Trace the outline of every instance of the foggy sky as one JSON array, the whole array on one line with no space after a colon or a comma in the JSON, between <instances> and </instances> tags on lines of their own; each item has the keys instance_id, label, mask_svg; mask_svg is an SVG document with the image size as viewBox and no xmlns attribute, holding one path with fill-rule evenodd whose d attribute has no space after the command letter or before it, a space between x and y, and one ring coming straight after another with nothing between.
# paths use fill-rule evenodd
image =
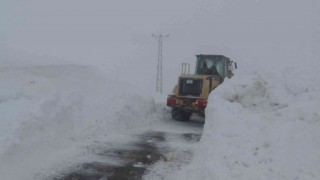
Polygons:
<instances>
[{"instance_id":1,"label":"foggy sky","mask_svg":"<svg viewBox=\"0 0 320 180\"><path fill-rule=\"evenodd\" d=\"M163 49L164 61L164 77L165 93L170 92L178 76L182 62L188 62L194 65L195 54L222 54L236 61L241 67L241 59L248 58L259 60L263 63L269 58L277 58L285 64L291 58L307 55L311 57L319 57L317 51L320 43L319 2L312 0L301 1L297 0L245 0L241 1L203 0L194 1L190 0L163 1L141 0L132 1L126 0L95 0L91 1L77 0L58 0L54 1L34 0L1 0L0 5L0 60L1 64L53 64L69 63L90 65L98 67L111 78L144 86L151 91L155 89L157 42L151 35L156 34L170 34L170 37L165 40Z\"/></svg>"}]
</instances>

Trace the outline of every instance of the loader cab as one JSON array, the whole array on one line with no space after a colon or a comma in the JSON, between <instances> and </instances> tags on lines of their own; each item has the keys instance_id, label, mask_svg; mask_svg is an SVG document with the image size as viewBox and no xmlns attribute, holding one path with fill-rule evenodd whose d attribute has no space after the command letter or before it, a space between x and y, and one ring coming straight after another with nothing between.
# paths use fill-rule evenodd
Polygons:
<instances>
[{"instance_id":1,"label":"loader cab","mask_svg":"<svg viewBox=\"0 0 320 180\"><path fill-rule=\"evenodd\" d=\"M233 67L232 65L232 61L230 61L230 59L224 56L220 55L197 55L196 64L195 74L198 75L219 75L223 79L226 77L231 78L232 74Z\"/></svg>"}]
</instances>

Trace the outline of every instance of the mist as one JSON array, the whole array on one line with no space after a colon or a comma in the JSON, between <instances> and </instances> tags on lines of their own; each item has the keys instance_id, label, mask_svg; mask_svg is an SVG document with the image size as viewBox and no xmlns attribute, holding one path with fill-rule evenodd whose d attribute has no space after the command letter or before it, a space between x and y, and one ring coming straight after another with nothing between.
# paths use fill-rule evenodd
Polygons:
<instances>
[{"instance_id":1,"label":"mist","mask_svg":"<svg viewBox=\"0 0 320 180\"><path fill-rule=\"evenodd\" d=\"M242 59L252 59L252 61L261 65L267 64L269 59L279 59L279 63L289 63L291 58L308 58L319 59L320 37L320 7L319 2L315 0L300 1L296 0L269 1L255 0L247 0L239 2L232 2L221 0L210 1L206 0L193 1L189 0L163 1L154 1L144 0L130 1L126 0L118 1L113 0L107 1L98 0L92 1L77 0L61 1L48 1L32 0L28 1L16 0L2 0L0 4L0 66L39 65L72 64L90 65L98 68L110 78L139 86L144 89L145 93L153 93L155 89L157 54L157 40L150 35L159 33L171 35L164 41L163 52L164 94L170 93L180 72L182 62L190 63L192 72L194 67L196 54L222 54L238 62L240 68Z\"/></svg>"}]
</instances>

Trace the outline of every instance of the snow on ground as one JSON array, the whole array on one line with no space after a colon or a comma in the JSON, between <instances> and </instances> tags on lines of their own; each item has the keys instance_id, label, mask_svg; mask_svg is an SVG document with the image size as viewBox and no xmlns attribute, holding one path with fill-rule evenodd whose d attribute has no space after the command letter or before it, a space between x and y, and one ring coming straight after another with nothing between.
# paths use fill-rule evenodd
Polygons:
<instances>
[{"instance_id":1,"label":"snow on ground","mask_svg":"<svg viewBox=\"0 0 320 180\"><path fill-rule=\"evenodd\" d=\"M2 179L41 179L45 176L55 173L72 164L82 162L89 158L85 148L94 142L113 140L122 141L129 141L128 137L123 136L142 127L147 128L156 117L154 113L155 109L155 101L149 97L142 97L134 87L110 80L98 72L96 68L74 65L58 65L56 66L5 67L0 68L0 172Z\"/></svg>"},{"instance_id":2,"label":"snow on ground","mask_svg":"<svg viewBox=\"0 0 320 180\"><path fill-rule=\"evenodd\" d=\"M248 180L264 179L318 179L320 175L318 171L320 162L320 142L318 138L320 134L320 114L318 108L320 104L320 81L317 71L320 62L310 57L302 62L297 59L293 60L288 64L283 63L277 67L272 67L278 61L270 61L268 65L248 60L243 62L241 67L232 79L228 79L211 94L209 102L204 130L200 143L186 144L179 142L172 144L173 149L165 155L166 158L157 163L144 178L149 179L240 179ZM138 91L132 87L107 79L93 68L84 66L70 65L52 66L12 67L0 68L0 109L1 113L0 140L0 174L5 179L42 179L58 172L77 163L93 159L87 151L92 149L95 142L130 141L130 133L149 129L170 132L188 132L188 128L179 122L163 123L156 129L154 125L157 119L171 120L167 113L168 109L156 104L152 98L140 96ZM164 97L155 97L156 101L161 101Z\"/></svg>"},{"instance_id":3,"label":"snow on ground","mask_svg":"<svg viewBox=\"0 0 320 180\"><path fill-rule=\"evenodd\" d=\"M315 180L320 178L320 142L319 138L320 134L320 84L318 68L320 64L317 59L304 59L303 63L299 60L292 59L287 67L283 65L272 68L267 65L244 66L236 72L232 79L227 80L210 95L209 104L206 110L206 121L202 138L196 150L195 155L190 165L168 179L196 179L219 180L271 180L302 179ZM278 61L268 61L272 64Z\"/></svg>"}]
</instances>

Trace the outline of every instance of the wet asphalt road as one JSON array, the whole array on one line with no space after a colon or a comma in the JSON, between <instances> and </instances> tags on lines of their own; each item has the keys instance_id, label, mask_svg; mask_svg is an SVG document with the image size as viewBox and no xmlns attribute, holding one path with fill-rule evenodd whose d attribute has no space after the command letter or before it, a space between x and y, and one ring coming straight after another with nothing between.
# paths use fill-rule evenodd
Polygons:
<instances>
[{"instance_id":1,"label":"wet asphalt road","mask_svg":"<svg viewBox=\"0 0 320 180\"><path fill-rule=\"evenodd\" d=\"M140 180L145 173L148 167L160 160L165 158L164 155L167 149L173 147L168 147L170 141L180 141L193 143L199 141L201 137L201 132L197 131L185 133L177 133L167 132L162 130L158 131L159 130L145 132L137 135L137 142L132 142L129 146L132 148L122 148L106 149L95 154L103 159L111 159L121 161L121 165L115 165L107 161L93 161L78 165L71 170L50 179L51 180ZM194 127L199 129L203 127L204 122L192 120L188 122L172 122L173 126L177 125L181 126L185 126L191 129Z\"/></svg>"}]
</instances>

